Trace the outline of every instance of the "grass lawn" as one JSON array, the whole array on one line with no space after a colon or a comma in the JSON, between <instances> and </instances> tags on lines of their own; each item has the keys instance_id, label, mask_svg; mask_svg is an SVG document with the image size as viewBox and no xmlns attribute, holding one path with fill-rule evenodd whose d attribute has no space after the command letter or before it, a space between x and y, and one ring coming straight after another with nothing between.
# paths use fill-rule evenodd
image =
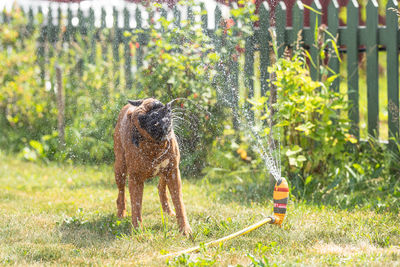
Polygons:
<instances>
[{"instance_id":1,"label":"grass lawn","mask_svg":"<svg viewBox=\"0 0 400 267\"><path fill-rule=\"evenodd\" d=\"M136 231L131 229L130 218L120 220L115 217L117 191L114 181L112 168L108 166L96 167L49 164L43 165L25 162L0 153L0 265L14 264L21 265L75 265L79 264L157 266L168 264L175 265L196 264L233 265L249 265L252 261L272 265L366 265L387 266L400 265L400 219L398 214L379 214L368 209L341 210L325 206L315 206L291 201L288 210L288 215L282 229L268 224L247 235L235 239L219 247L205 249L200 253L167 261L158 257L163 252L173 252L221 237L241 229L272 213L272 205L270 200L260 203L244 203L239 199L218 198L218 185L211 182L206 185L201 181L184 180L183 192L190 222L194 232L194 240L187 239L178 232L175 218L165 218L163 223L156 185L157 179L146 184L145 189L143 212L144 228Z\"/></svg>"}]
</instances>

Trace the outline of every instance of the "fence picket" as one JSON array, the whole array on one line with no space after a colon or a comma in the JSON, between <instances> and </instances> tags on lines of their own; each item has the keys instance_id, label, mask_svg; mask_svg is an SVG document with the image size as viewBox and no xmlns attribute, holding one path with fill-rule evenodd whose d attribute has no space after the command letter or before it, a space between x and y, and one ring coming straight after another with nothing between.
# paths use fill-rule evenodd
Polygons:
<instances>
[{"instance_id":1,"label":"fence picket","mask_svg":"<svg viewBox=\"0 0 400 267\"><path fill-rule=\"evenodd\" d=\"M102 59L105 60L107 59L108 51L109 35L107 32L106 34L104 30L106 27L106 11L104 7L101 8L100 25L99 38L101 42L101 49Z\"/></svg>"},{"instance_id":2,"label":"fence picket","mask_svg":"<svg viewBox=\"0 0 400 267\"><path fill-rule=\"evenodd\" d=\"M60 5L58 5L57 12L57 20L56 31L56 35L57 41L64 39L62 37L63 34L62 30L62 12Z\"/></svg>"},{"instance_id":3,"label":"fence picket","mask_svg":"<svg viewBox=\"0 0 400 267\"><path fill-rule=\"evenodd\" d=\"M136 43L136 66L138 70L143 64L143 51L142 47L144 44L143 35L144 37L143 33L139 33L138 35L138 39ZM135 13L136 29L138 30L142 30L142 18L140 9L137 6Z\"/></svg>"},{"instance_id":4,"label":"fence picket","mask_svg":"<svg viewBox=\"0 0 400 267\"><path fill-rule=\"evenodd\" d=\"M7 23L9 22L8 19L6 8L4 7L2 11L2 23Z\"/></svg>"},{"instance_id":5,"label":"fence picket","mask_svg":"<svg viewBox=\"0 0 400 267\"><path fill-rule=\"evenodd\" d=\"M90 46L89 49L90 49L89 60L90 63L94 63L96 54L96 48L95 31L95 27L94 23L95 23L94 11L92 7L89 10L89 14L87 26L88 28L88 34Z\"/></svg>"},{"instance_id":6,"label":"fence picket","mask_svg":"<svg viewBox=\"0 0 400 267\"><path fill-rule=\"evenodd\" d=\"M118 16L119 18L119 13L115 6L114 8L113 6L113 41L112 45L113 57L113 64L114 82L115 88L119 87L120 80L118 75L119 63L120 59L119 55L119 51L120 37L118 24L119 22Z\"/></svg>"},{"instance_id":7,"label":"fence picket","mask_svg":"<svg viewBox=\"0 0 400 267\"><path fill-rule=\"evenodd\" d=\"M292 25L294 33L294 40L291 42L296 41L302 41L303 38L300 39L302 40L297 40L299 39L298 36L299 32L302 31L301 35L303 36L304 20L304 7L301 1L299 0L297 0L293 7L292 12L292 21L293 25Z\"/></svg>"},{"instance_id":8,"label":"fence picket","mask_svg":"<svg viewBox=\"0 0 400 267\"><path fill-rule=\"evenodd\" d=\"M359 43L358 32L358 27L359 19L358 12L359 6L356 0L349 0L347 7L347 24L346 31L344 36L344 40L347 47L347 69L348 91L348 98L350 102L351 107L349 111L349 117L352 122L351 132L358 140L360 135L359 130L359 86L358 57L358 47Z\"/></svg>"},{"instance_id":9,"label":"fence picket","mask_svg":"<svg viewBox=\"0 0 400 267\"><path fill-rule=\"evenodd\" d=\"M166 9L165 8L161 8L160 12L161 18L165 18L163 19L167 20L167 17L168 13ZM165 31L164 27L161 27L161 31L163 32Z\"/></svg>"},{"instance_id":10,"label":"fence picket","mask_svg":"<svg viewBox=\"0 0 400 267\"><path fill-rule=\"evenodd\" d=\"M331 1L328 7L328 29L327 29L331 34L331 35L337 39L338 32L339 28L339 6L337 1L335 0L331 0ZM335 73L329 73L329 76L336 75L334 74L339 74L339 61L338 56L341 56L336 54L331 43L329 46L330 50L329 61L329 68ZM340 78L338 77L333 81L332 85L332 89L336 92L340 92L339 91ZM326 38L331 39L331 37L327 35L325 35ZM337 43L338 43L336 39L335 41Z\"/></svg>"},{"instance_id":11,"label":"fence picket","mask_svg":"<svg viewBox=\"0 0 400 267\"><path fill-rule=\"evenodd\" d=\"M268 80L269 78L268 67L270 63L269 46L270 39L269 30L270 7L266 1L261 4L259 12L260 28L258 36L259 37L258 41L260 49L260 73L261 95L265 96L268 89Z\"/></svg>"},{"instance_id":12,"label":"fence picket","mask_svg":"<svg viewBox=\"0 0 400 267\"><path fill-rule=\"evenodd\" d=\"M226 70L229 71L229 74L227 86L227 91L231 94L231 98L233 117L233 127L235 130L239 129L239 115L238 111L239 101L239 59L240 55L239 51L237 44L231 42L227 42L230 46L226 47L229 52L229 58L228 63L229 69L227 66ZM232 35L237 36L241 33L235 28L233 28ZM232 3L231 9L238 9L237 3ZM234 16L233 19L234 23L236 26L238 22Z\"/></svg>"},{"instance_id":13,"label":"fence picket","mask_svg":"<svg viewBox=\"0 0 400 267\"><path fill-rule=\"evenodd\" d=\"M83 12L80 6L79 5L77 14L78 20L78 31L81 35L85 35L87 34L85 26L85 21L84 17Z\"/></svg>"},{"instance_id":14,"label":"fence picket","mask_svg":"<svg viewBox=\"0 0 400 267\"><path fill-rule=\"evenodd\" d=\"M320 35L319 31L319 27L321 23L321 17L322 7L319 1L318 0L314 0L311 6L315 11L310 10L310 29L311 33L310 46L310 52L311 58L313 63L310 64L310 75L313 80L319 80L320 78L320 69L319 46L319 41L318 39Z\"/></svg>"},{"instance_id":15,"label":"fence picket","mask_svg":"<svg viewBox=\"0 0 400 267\"><path fill-rule=\"evenodd\" d=\"M174 20L174 24L179 28L181 25L181 13L177 6L174 6L173 11Z\"/></svg>"},{"instance_id":16,"label":"fence picket","mask_svg":"<svg viewBox=\"0 0 400 267\"><path fill-rule=\"evenodd\" d=\"M285 48L285 44L286 44L285 40L286 22L286 15L287 11L286 6L282 1L277 4L275 11L276 19L276 25L275 23L276 29L276 37L277 49L278 57L280 57L283 55Z\"/></svg>"},{"instance_id":17,"label":"fence picket","mask_svg":"<svg viewBox=\"0 0 400 267\"><path fill-rule=\"evenodd\" d=\"M222 43L220 38L216 35L217 30L220 28L221 28L222 17L222 13L220 7L217 5L215 9L214 15L215 21L215 30L213 35L214 41L216 48L217 51L220 51Z\"/></svg>"},{"instance_id":18,"label":"fence picket","mask_svg":"<svg viewBox=\"0 0 400 267\"><path fill-rule=\"evenodd\" d=\"M28 16L28 21L27 30L30 36L33 33L34 29L35 22L34 18L33 11L32 7L29 7Z\"/></svg>"},{"instance_id":19,"label":"fence picket","mask_svg":"<svg viewBox=\"0 0 400 267\"><path fill-rule=\"evenodd\" d=\"M386 33L385 31L386 38L387 60L387 79L388 101L388 112L389 144L390 149L396 151L397 149L394 138L399 138L399 77L398 73L399 69L399 60L398 62L399 55L398 51L399 43L398 39L399 37L399 33L398 16L396 12L398 8L398 4L397 0L388 0L386 8Z\"/></svg>"},{"instance_id":20,"label":"fence picket","mask_svg":"<svg viewBox=\"0 0 400 267\"><path fill-rule=\"evenodd\" d=\"M245 63L244 67L245 75L245 84L248 89L247 93L248 97L249 98L253 98L254 94L254 36L251 36L246 38L245 49Z\"/></svg>"},{"instance_id":21,"label":"fence picket","mask_svg":"<svg viewBox=\"0 0 400 267\"><path fill-rule=\"evenodd\" d=\"M53 21L53 14L51 4L48 8L47 26L47 39L48 39L50 43L54 43L56 40L54 28ZM52 52L50 48L49 53L50 51L50 57L52 54Z\"/></svg>"},{"instance_id":22,"label":"fence picket","mask_svg":"<svg viewBox=\"0 0 400 267\"><path fill-rule=\"evenodd\" d=\"M205 7L205 4L202 2L201 4L200 2L201 16L202 27L205 33L208 34L208 16L207 11Z\"/></svg>"},{"instance_id":23,"label":"fence picket","mask_svg":"<svg viewBox=\"0 0 400 267\"><path fill-rule=\"evenodd\" d=\"M42 23L39 25L40 29L38 40L38 52L37 50L38 58L37 58L40 71L40 75L42 84L44 84L45 76L45 53L46 29L44 25L43 20ZM42 20L43 16L43 12L41 7L39 7L38 10L38 15L41 20Z\"/></svg>"},{"instance_id":24,"label":"fence picket","mask_svg":"<svg viewBox=\"0 0 400 267\"><path fill-rule=\"evenodd\" d=\"M71 40L72 36L74 36L73 32L74 30L72 24L72 11L70 5L68 5L67 12L67 20L66 31L64 35L64 39L66 42L70 42Z\"/></svg>"},{"instance_id":25,"label":"fence picket","mask_svg":"<svg viewBox=\"0 0 400 267\"><path fill-rule=\"evenodd\" d=\"M189 6L188 5L187 12L187 20L190 21L194 21L194 16L192 8Z\"/></svg>"},{"instance_id":26,"label":"fence picket","mask_svg":"<svg viewBox=\"0 0 400 267\"><path fill-rule=\"evenodd\" d=\"M367 17L366 21L367 37L366 43L367 73L367 83L368 121L368 134L375 137L379 136L379 98L378 75L378 10L378 6L375 0L369 0L366 9Z\"/></svg>"},{"instance_id":27,"label":"fence picket","mask_svg":"<svg viewBox=\"0 0 400 267\"><path fill-rule=\"evenodd\" d=\"M133 79L132 80L131 65L131 36L127 33L130 33L130 15L129 10L125 7L123 11L124 21L124 34L122 35L124 46L124 63L125 83L125 87L127 91L131 89L132 89Z\"/></svg>"}]
</instances>

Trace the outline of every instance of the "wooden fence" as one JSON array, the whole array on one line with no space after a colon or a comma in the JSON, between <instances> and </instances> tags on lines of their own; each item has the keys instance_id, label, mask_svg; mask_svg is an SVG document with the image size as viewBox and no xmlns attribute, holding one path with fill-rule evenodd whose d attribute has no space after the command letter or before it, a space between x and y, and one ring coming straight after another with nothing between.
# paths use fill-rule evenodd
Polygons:
<instances>
[{"instance_id":1,"label":"wooden fence","mask_svg":"<svg viewBox=\"0 0 400 267\"><path fill-rule=\"evenodd\" d=\"M328 9L328 23L324 26L333 36L337 36L337 43L342 53L346 53L347 61L347 86L348 98L352 104L349 116L353 124L352 130L355 137L360 138L360 114L359 99L360 95L359 80L359 53L366 53L366 77L368 134L375 137L379 137L379 88L378 84L379 70L378 54L381 50L386 52L387 92L388 129L389 143L393 147L393 137L399 139L399 60L398 54L400 41L397 12L398 6L397 0L388 0L386 8L386 26L378 25L378 5L376 0L369 0L366 9L366 26L359 26L359 6L356 0L349 0L347 7L347 26L339 26L339 7L336 0L331 0ZM298 0L292 10L292 14L288 14L285 4L281 2L276 5L274 23L277 27L271 27L270 9L267 2L263 2L259 10L259 25L255 30L255 34L246 40L246 46L244 57L244 80L249 96L253 96L255 84L260 84L262 94L269 90L267 81L269 74L267 69L271 61L271 32L275 32L278 49L278 55L282 55L286 47L294 44L298 38L299 32L314 61L318 63L318 49L315 45L315 28L321 26L321 4L316 0L311 7L314 11L310 12L309 28L304 26L304 12L306 7ZM45 71L46 43L55 43L60 38L67 43L78 32L85 34L96 32L94 11L91 7L87 15L79 8L75 15L69 7L66 14L62 14L62 9L48 9L46 23L41 25L38 50L43 76ZM137 8L134 12L125 7L121 14L115 7L113 11L112 46L115 63L121 60L118 49L122 44L124 51L125 87L131 89L133 85L132 63L140 67L143 63L144 52L143 48L146 44L146 33L139 37L136 57L133 63L130 54L130 38L125 36L124 32L143 28L144 22L141 9ZM216 25L213 29L209 29L207 12L201 12L201 19L203 28L215 41L217 49L221 48L222 43L215 34L215 30L222 25L222 15L220 7L217 5L212 15ZM229 89L237 92L239 72L238 62L232 61ZM338 58L332 58L329 62L329 67L337 73L341 70ZM254 59L259 56L260 68L259 81L255 81ZM30 27L34 27L35 21L34 11L30 7L27 12ZM312 79L318 80L319 76L318 64L310 66ZM102 7L100 18L100 28L106 28L106 11ZM174 6L172 13L179 22L182 15L180 10ZM66 18L64 34L60 35L62 16ZM91 45L90 60L94 60L96 45ZM292 16L293 26L287 28L286 23L287 16ZM332 90L339 90L340 82L337 78L333 85ZM190 20L195 18L193 11L189 9L186 16ZM166 17L167 10L161 9L160 15ZM91 34L92 42L96 41L96 34ZM119 26L119 20L122 16L123 26ZM7 21L7 16L3 12L3 21ZM135 22L136 28L131 27L131 21ZM73 20L78 21L77 25L73 25ZM39 7L38 13L44 13ZM205 10L203 4L200 9Z\"/></svg>"}]
</instances>

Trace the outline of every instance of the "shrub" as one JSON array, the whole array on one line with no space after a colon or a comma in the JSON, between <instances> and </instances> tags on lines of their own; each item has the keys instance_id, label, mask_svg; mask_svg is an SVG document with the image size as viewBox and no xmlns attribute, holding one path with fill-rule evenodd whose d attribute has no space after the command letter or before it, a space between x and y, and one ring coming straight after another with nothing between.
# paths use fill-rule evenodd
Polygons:
<instances>
[{"instance_id":1,"label":"shrub","mask_svg":"<svg viewBox=\"0 0 400 267\"><path fill-rule=\"evenodd\" d=\"M0 27L0 46L4 48L0 50L0 126L2 134L0 136L0 146L4 147L12 151L20 151L31 139L38 140L43 136L47 134L51 134L54 128L56 116L55 101L55 93L42 84L36 59L36 47L37 32L29 33L26 28L27 22L20 9L16 9L15 11L9 14L10 23L3 23Z\"/></svg>"}]
</instances>

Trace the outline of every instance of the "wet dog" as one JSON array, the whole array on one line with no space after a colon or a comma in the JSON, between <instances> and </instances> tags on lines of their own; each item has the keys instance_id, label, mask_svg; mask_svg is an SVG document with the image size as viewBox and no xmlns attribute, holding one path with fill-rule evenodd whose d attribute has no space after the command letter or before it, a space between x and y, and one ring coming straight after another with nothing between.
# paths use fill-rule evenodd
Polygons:
<instances>
[{"instance_id":1,"label":"wet dog","mask_svg":"<svg viewBox=\"0 0 400 267\"><path fill-rule=\"evenodd\" d=\"M173 217L174 214L168 202L167 191L168 187L175 209L180 231L185 235L189 235L191 231L187 218L182 195L181 180L179 168L180 154L178 144L172 126L172 115L170 103L165 105L153 98L147 98L149 99L128 101L130 103L123 107L119 115L114 134L115 172L115 177L117 185L119 191L117 201L117 213L118 217L123 217L125 213L125 189L126 179L128 179L128 186L130 195L132 212L132 224L137 228L142 221L141 212L144 183L145 180L156 176L160 177L158 186L159 196L163 211Z\"/></svg>"}]
</instances>

